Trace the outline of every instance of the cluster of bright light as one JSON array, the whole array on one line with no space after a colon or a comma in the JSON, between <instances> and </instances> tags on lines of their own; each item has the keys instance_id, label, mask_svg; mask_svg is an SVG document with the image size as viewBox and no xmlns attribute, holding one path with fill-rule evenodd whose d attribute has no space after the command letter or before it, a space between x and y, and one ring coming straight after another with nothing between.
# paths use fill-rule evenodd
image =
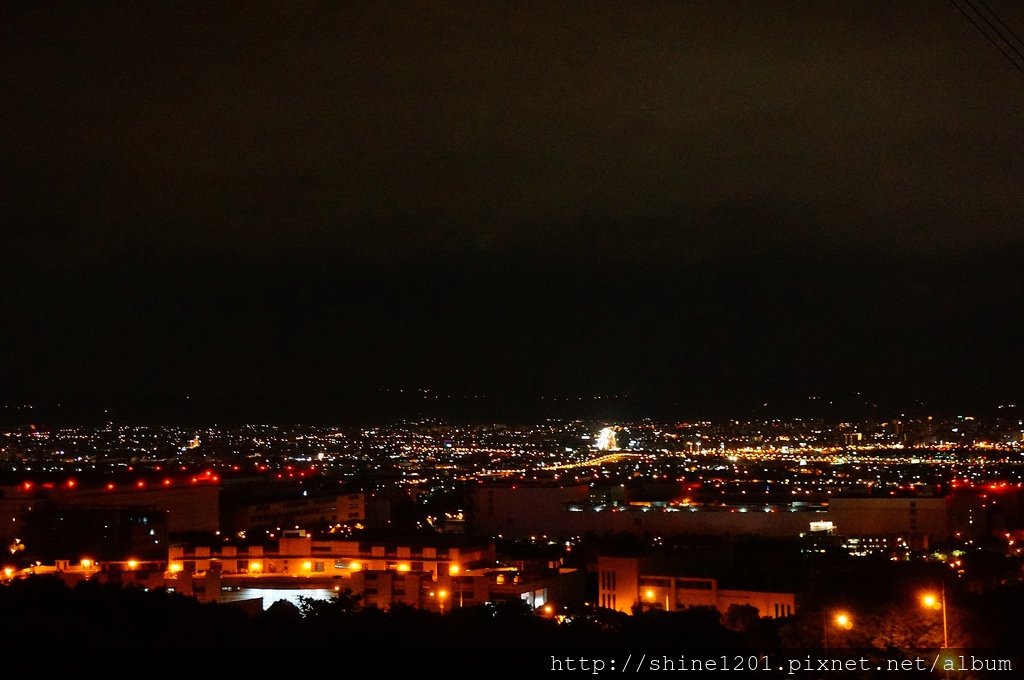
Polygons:
<instances>
[{"instance_id":1,"label":"cluster of bright light","mask_svg":"<svg viewBox=\"0 0 1024 680\"><path fill-rule=\"evenodd\" d=\"M611 427L606 427L601 429L598 435L596 446L598 450L610 451L618 449L617 444L615 430Z\"/></svg>"}]
</instances>

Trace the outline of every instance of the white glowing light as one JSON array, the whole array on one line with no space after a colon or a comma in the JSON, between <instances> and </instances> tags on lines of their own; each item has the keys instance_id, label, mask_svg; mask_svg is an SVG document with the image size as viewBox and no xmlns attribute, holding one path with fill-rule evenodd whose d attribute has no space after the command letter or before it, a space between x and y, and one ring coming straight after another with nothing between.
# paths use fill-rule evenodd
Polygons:
<instances>
[{"instance_id":1,"label":"white glowing light","mask_svg":"<svg viewBox=\"0 0 1024 680\"><path fill-rule=\"evenodd\" d=\"M609 427L605 427L599 432L596 445L597 449L610 451L618 449L615 432L613 428Z\"/></svg>"}]
</instances>

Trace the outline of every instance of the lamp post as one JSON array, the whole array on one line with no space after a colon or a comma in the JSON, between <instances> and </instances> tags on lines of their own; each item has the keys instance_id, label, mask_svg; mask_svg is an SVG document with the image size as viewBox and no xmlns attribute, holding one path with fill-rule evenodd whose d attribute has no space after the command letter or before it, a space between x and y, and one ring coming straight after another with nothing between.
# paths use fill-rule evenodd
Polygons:
<instances>
[{"instance_id":1,"label":"lamp post","mask_svg":"<svg viewBox=\"0 0 1024 680\"><path fill-rule=\"evenodd\" d=\"M823 611L823 646L826 651L829 647L829 639L828 634L830 623L843 630L851 630L853 626L853 622L851 617L846 611L837 611L830 619L827 611Z\"/></svg>"},{"instance_id":2,"label":"lamp post","mask_svg":"<svg viewBox=\"0 0 1024 680\"><path fill-rule=\"evenodd\" d=\"M944 580L941 585L940 596L936 597L934 593L924 593L921 597L921 603L925 608L934 609L941 609L942 613L943 631L943 649L949 648L948 635L948 625L946 601L945 588Z\"/></svg>"}]
</instances>

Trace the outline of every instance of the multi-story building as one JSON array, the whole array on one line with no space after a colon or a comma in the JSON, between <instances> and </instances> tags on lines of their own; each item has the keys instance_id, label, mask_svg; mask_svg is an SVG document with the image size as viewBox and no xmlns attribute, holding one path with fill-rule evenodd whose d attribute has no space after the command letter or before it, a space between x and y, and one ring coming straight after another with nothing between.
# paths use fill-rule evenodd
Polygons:
<instances>
[{"instance_id":1,"label":"multi-story building","mask_svg":"<svg viewBox=\"0 0 1024 680\"><path fill-rule=\"evenodd\" d=\"M261 527L325 526L339 524L359 524L369 527L385 527L389 519L389 503L386 499L362 492L308 496L296 495L264 499L256 502L231 504L223 509L223 522L226 532L246 531Z\"/></svg>"},{"instance_id":2,"label":"multi-story building","mask_svg":"<svg viewBox=\"0 0 1024 680\"><path fill-rule=\"evenodd\" d=\"M480 563L495 563L494 545L457 545L449 541L442 544L427 545L411 542L404 544L329 538L315 539L305 530L286 531L274 549L267 550L261 545L192 546L176 545L170 547L168 554L168 572L172 577L183 573L204 572L215 568L224 576L264 579L273 576L306 577L350 577L360 571L426 572L434 578L461 570Z\"/></svg>"},{"instance_id":3,"label":"multi-story building","mask_svg":"<svg viewBox=\"0 0 1024 680\"><path fill-rule=\"evenodd\" d=\"M848 536L871 537L902 537L915 546L927 546L930 540L946 540L956 532L966 535L981 535L987 526L984 499L965 495L953 505L951 496L835 496L819 503L758 503L712 506L687 506L620 500L595 499L586 486L516 485L492 485L475 488L470 521L479 533L512 537L540 536L569 537L588 533L609 534L691 535L795 537L814 530L815 526L830 523L835 532Z\"/></svg>"},{"instance_id":4,"label":"multi-story building","mask_svg":"<svg viewBox=\"0 0 1024 680\"><path fill-rule=\"evenodd\" d=\"M477 545L440 537L434 545L411 541L400 543L327 539L315 539L304 530L291 530L269 549L260 545L192 546L176 545L169 548L165 586L204 599L215 599L220 588L302 589L328 588L338 592L347 590L362 598L362 603L386 609L397 603L442 612L489 602L519 600L536 609L552 601L565 603L583 600L584 576L580 571L555 567L528 576L512 565L497 565L494 544Z\"/></svg>"},{"instance_id":5,"label":"multi-story building","mask_svg":"<svg viewBox=\"0 0 1024 680\"><path fill-rule=\"evenodd\" d=\"M219 484L214 476L201 476L186 480L165 479L160 482L147 482L141 479L127 485L108 482L100 486L85 486L71 481L61 484L46 483L38 484L27 482L14 486L0 487L0 509L4 514L0 535L9 533L16 527L14 536L23 531L28 513L46 508L57 510L64 508L108 508L134 511L140 513L164 513L166 517L166 529L170 534L186 532L216 532L219 528Z\"/></svg>"},{"instance_id":6,"label":"multi-story building","mask_svg":"<svg viewBox=\"0 0 1024 680\"><path fill-rule=\"evenodd\" d=\"M695 607L713 607L725 614L731 605L749 605L755 607L761 617L777 618L792 615L796 609L795 594L721 588L717 579L693 577L664 572L645 562L642 558L601 556L597 563L599 586L599 606L627 613L633 612L635 608L674 611Z\"/></svg>"},{"instance_id":7,"label":"multi-story building","mask_svg":"<svg viewBox=\"0 0 1024 680\"><path fill-rule=\"evenodd\" d=\"M949 539L951 524L950 502L948 497L912 497L837 497L830 500L828 506L828 519L834 522L837 531L845 535L862 536L904 536L912 538L919 543L927 543L927 539Z\"/></svg>"},{"instance_id":8,"label":"multi-story building","mask_svg":"<svg viewBox=\"0 0 1024 680\"><path fill-rule=\"evenodd\" d=\"M44 505L26 514L22 538L35 556L47 561L73 556L77 558L89 557L95 560L119 560L131 556L135 559L163 559L167 550L167 513L139 508L64 506Z\"/></svg>"}]
</instances>

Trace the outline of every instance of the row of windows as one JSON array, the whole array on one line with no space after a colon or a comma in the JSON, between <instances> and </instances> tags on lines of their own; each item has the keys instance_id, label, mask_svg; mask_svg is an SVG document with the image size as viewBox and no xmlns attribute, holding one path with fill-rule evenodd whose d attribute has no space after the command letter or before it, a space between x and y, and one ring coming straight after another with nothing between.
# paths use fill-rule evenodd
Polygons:
<instances>
[{"instance_id":1,"label":"row of windows","mask_svg":"<svg viewBox=\"0 0 1024 680\"><path fill-rule=\"evenodd\" d=\"M385 556L397 556L398 546L394 545L378 546L371 546L371 544L366 542L359 542L359 551L362 553L370 553L372 548L383 548ZM424 548L421 546L409 546L408 548L412 556L422 555ZM436 556L439 558L445 558L449 556L449 548L436 548Z\"/></svg>"},{"instance_id":2,"label":"row of windows","mask_svg":"<svg viewBox=\"0 0 1024 680\"><path fill-rule=\"evenodd\" d=\"M616 594L601 594L601 606L606 608L616 609Z\"/></svg>"},{"instance_id":3,"label":"row of windows","mask_svg":"<svg viewBox=\"0 0 1024 680\"><path fill-rule=\"evenodd\" d=\"M617 586L616 572L612 571L602 571L600 574L600 588L604 590L615 590Z\"/></svg>"},{"instance_id":4,"label":"row of windows","mask_svg":"<svg viewBox=\"0 0 1024 680\"><path fill-rule=\"evenodd\" d=\"M677 588L681 589L698 590L713 590L713 582L706 580L681 580L677 582Z\"/></svg>"},{"instance_id":5,"label":"row of windows","mask_svg":"<svg viewBox=\"0 0 1024 680\"><path fill-rule=\"evenodd\" d=\"M714 590L714 582L709 579L684 579L675 579L675 584L677 589L695 590ZM667 577L641 577L638 581L640 587L671 587L672 579Z\"/></svg>"}]
</instances>

